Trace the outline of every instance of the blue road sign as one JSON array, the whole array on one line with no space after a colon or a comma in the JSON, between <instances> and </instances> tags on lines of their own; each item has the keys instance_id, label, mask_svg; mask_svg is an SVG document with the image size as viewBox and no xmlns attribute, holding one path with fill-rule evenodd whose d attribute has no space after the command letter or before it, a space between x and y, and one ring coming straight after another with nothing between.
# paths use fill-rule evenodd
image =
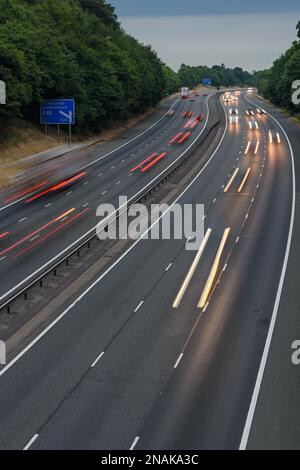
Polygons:
<instances>
[{"instance_id":1,"label":"blue road sign","mask_svg":"<svg viewBox=\"0 0 300 470\"><path fill-rule=\"evenodd\" d=\"M52 124L59 124L63 125L68 124L75 124L75 101L72 99L55 99L53 100L47 100L41 103L40 108L40 120L41 124L49 125Z\"/></svg>"},{"instance_id":2,"label":"blue road sign","mask_svg":"<svg viewBox=\"0 0 300 470\"><path fill-rule=\"evenodd\" d=\"M211 86L212 84L212 79L208 78L204 78L203 80L202 78L202 84L207 86Z\"/></svg>"}]
</instances>

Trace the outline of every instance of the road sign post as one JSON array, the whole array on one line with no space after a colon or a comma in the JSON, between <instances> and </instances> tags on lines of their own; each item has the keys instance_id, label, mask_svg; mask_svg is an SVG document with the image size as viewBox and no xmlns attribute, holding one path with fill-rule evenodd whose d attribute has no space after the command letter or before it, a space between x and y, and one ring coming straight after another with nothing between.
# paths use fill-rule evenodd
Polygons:
<instances>
[{"instance_id":1,"label":"road sign post","mask_svg":"<svg viewBox=\"0 0 300 470\"><path fill-rule=\"evenodd\" d=\"M48 125L58 125L58 137L59 139L60 131L60 125L69 125L69 141L71 144L72 138L72 127L75 123L75 101L72 99L54 99L44 101L40 106L40 123L45 125L45 130Z\"/></svg>"}]
</instances>

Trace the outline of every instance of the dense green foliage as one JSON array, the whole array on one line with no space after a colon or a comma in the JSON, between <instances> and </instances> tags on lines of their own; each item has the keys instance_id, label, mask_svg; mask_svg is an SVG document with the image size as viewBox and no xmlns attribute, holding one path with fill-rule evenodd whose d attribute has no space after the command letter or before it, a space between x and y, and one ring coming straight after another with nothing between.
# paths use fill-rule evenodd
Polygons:
<instances>
[{"instance_id":1,"label":"dense green foliage","mask_svg":"<svg viewBox=\"0 0 300 470\"><path fill-rule=\"evenodd\" d=\"M76 98L76 121L80 129L100 130L115 120L125 120L146 110L157 103L165 94L175 92L182 86L194 87L200 83L202 78L211 77L214 85L238 85L251 82L252 76L241 69L228 69L224 66L204 67L193 67L182 65L178 74L163 64L151 47L143 45L123 31L112 7L104 0L0 0L0 78L7 83L7 105L0 108L0 118L22 116L35 122L39 122L39 104L43 99L60 98Z\"/></svg>"},{"instance_id":2,"label":"dense green foliage","mask_svg":"<svg viewBox=\"0 0 300 470\"><path fill-rule=\"evenodd\" d=\"M117 119L125 119L154 105L162 98L166 87L164 67L154 51L148 46L141 45L121 29L114 14L113 8L101 0L0 0L0 76L7 84L8 97L7 106L0 109L2 115L16 116L21 115L37 121L39 110L39 102L45 98L75 97L77 105L77 123L83 128L98 130L111 121Z\"/></svg>"},{"instance_id":3,"label":"dense green foliage","mask_svg":"<svg viewBox=\"0 0 300 470\"><path fill-rule=\"evenodd\" d=\"M271 69L258 72L254 74L255 83L262 95L277 105L287 109L294 113L300 113L300 105L293 104L292 99L292 94L293 92L292 85L295 80L300 80L300 21L297 26L297 34L299 39L293 42L292 46L277 60L274 63Z\"/></svg>"},{"instance_id":4,"label":"dense green foliage","mask_svg":"<svg viewBox=\"0 0 300 470\"><path fill-rule=\"evenodd\" d=\"M249 73L238 67L234 68L235 69L226 68L224 64L220 65L215 65L211 68L204 66L190 66L182 64L178 73L181 83L191 88L200 83L203 78L211 78L213 86L234 86L253 85L253 76Z\"/></svg>"}]
</instances>

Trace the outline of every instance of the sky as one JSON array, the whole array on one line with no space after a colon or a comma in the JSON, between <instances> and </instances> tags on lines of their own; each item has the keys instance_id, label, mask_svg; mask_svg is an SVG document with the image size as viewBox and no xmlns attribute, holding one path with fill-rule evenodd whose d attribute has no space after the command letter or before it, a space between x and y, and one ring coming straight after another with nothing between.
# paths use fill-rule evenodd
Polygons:
<instances>
[{"instance_id":1,"label":"sky","mask_svg":"<svg viewBox=\"0 0 300 470\"><path fill-rule=\"evenodd\" d=\"M183 62L190 65L211 65L223 63L228 67L240 66L249 71L267 68L287 49L296 38L296 25L300 18L300 2L295 0L251 0L247 1L237 0L108 0L115 8L120 21L124 29L129 33L145 44L151 44L163 61L173 68L177 70Z\"/></svg>"}]
</instances>

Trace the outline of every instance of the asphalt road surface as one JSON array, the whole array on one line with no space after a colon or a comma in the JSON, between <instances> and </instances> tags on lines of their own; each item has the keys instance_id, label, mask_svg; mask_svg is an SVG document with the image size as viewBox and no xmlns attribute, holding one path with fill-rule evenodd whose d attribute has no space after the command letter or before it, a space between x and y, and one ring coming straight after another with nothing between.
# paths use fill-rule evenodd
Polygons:
<instances>
[{"instance_id":1,"label":"asphalt road surface","mask_svg":"<svg viewBox=\"0 0 300 470\"><path fill-rule=\"evenodd\" d=\"M279 125L268 115L255 115L258 126L251 130L244 110L250 106L243 92L238 102L224 105L227 123L222 139L211 158L178 197L178 204L204 204L207 241L184 293L176 305L181 288L197 252L185 250L185 239L157 240L140 240L74 302L32 343L11 363L0 371L0 449L238 449L241 441L274 307L286 251L292 212L293 190L293 171L289 144ZM128 168L139 160L124 161L123 171L126 176L119 191L131 191L140 174L128 179ZM81 205L83 195L90 199L92 188L100 184L96 174L79 191ZM55 204L66 204L60 210L76 206L77 196L75 190L67 204L57 195ZM239 123L230 123L229 108L239 108ZM175 124L188 104L180 102L174 120ZM174 126L163 135L166 141L179 130ZM112 187L114 168L102 187ZM34 217L40 212L29 206L25 209ZM205 100L201 99L195 105L205 110ZM109 167L114 164L111 158L100 163ZM270 143L270 129L274 134L275 141ZM34 202L42 210L41 200ZM20 266L27 265L20 256ZM281 143L276 141L278 131Z\"/></svg>"},{"instance_id":2,"label":"asphalt road surface","mask_svg":"<svg viewBox=\"0 0 300 470\"><path fill-rule=\"evenodd\" d=\"M110 203L119 208L119 195L127 196L129 200L145 188L179 158L199 136L207 124L209 116L208 97L201 94L195 101L183 100L174 98L160 110L160 114L154 122L150 119L149 126L126 140L127 134L123 135L123 142L115 148L111 143L81 153L85 163L81 169L77 167L76 175L82 175L65 186L49 191L52 186L43 181L36 181L35 184L9 195L0 206L0 303L4 302L19 288L56 260L74 244L88 233L92 231L99 221L96 216L97 207L101 204ZM143 173L138 169L132 172L135 167L154 153L158 155L166 151L166 156L156 165ZM190 131L190 135L183 143L168 144L181 131L182 135ZM192 129L184 128L189 122L189 127L193 124L195 116L203 113L203 120ZM191 120L182 116L184 111L192 111ZM174 114L170 116L165 115L169 109L174 109Z\"/></svg>"}]
</instances>

